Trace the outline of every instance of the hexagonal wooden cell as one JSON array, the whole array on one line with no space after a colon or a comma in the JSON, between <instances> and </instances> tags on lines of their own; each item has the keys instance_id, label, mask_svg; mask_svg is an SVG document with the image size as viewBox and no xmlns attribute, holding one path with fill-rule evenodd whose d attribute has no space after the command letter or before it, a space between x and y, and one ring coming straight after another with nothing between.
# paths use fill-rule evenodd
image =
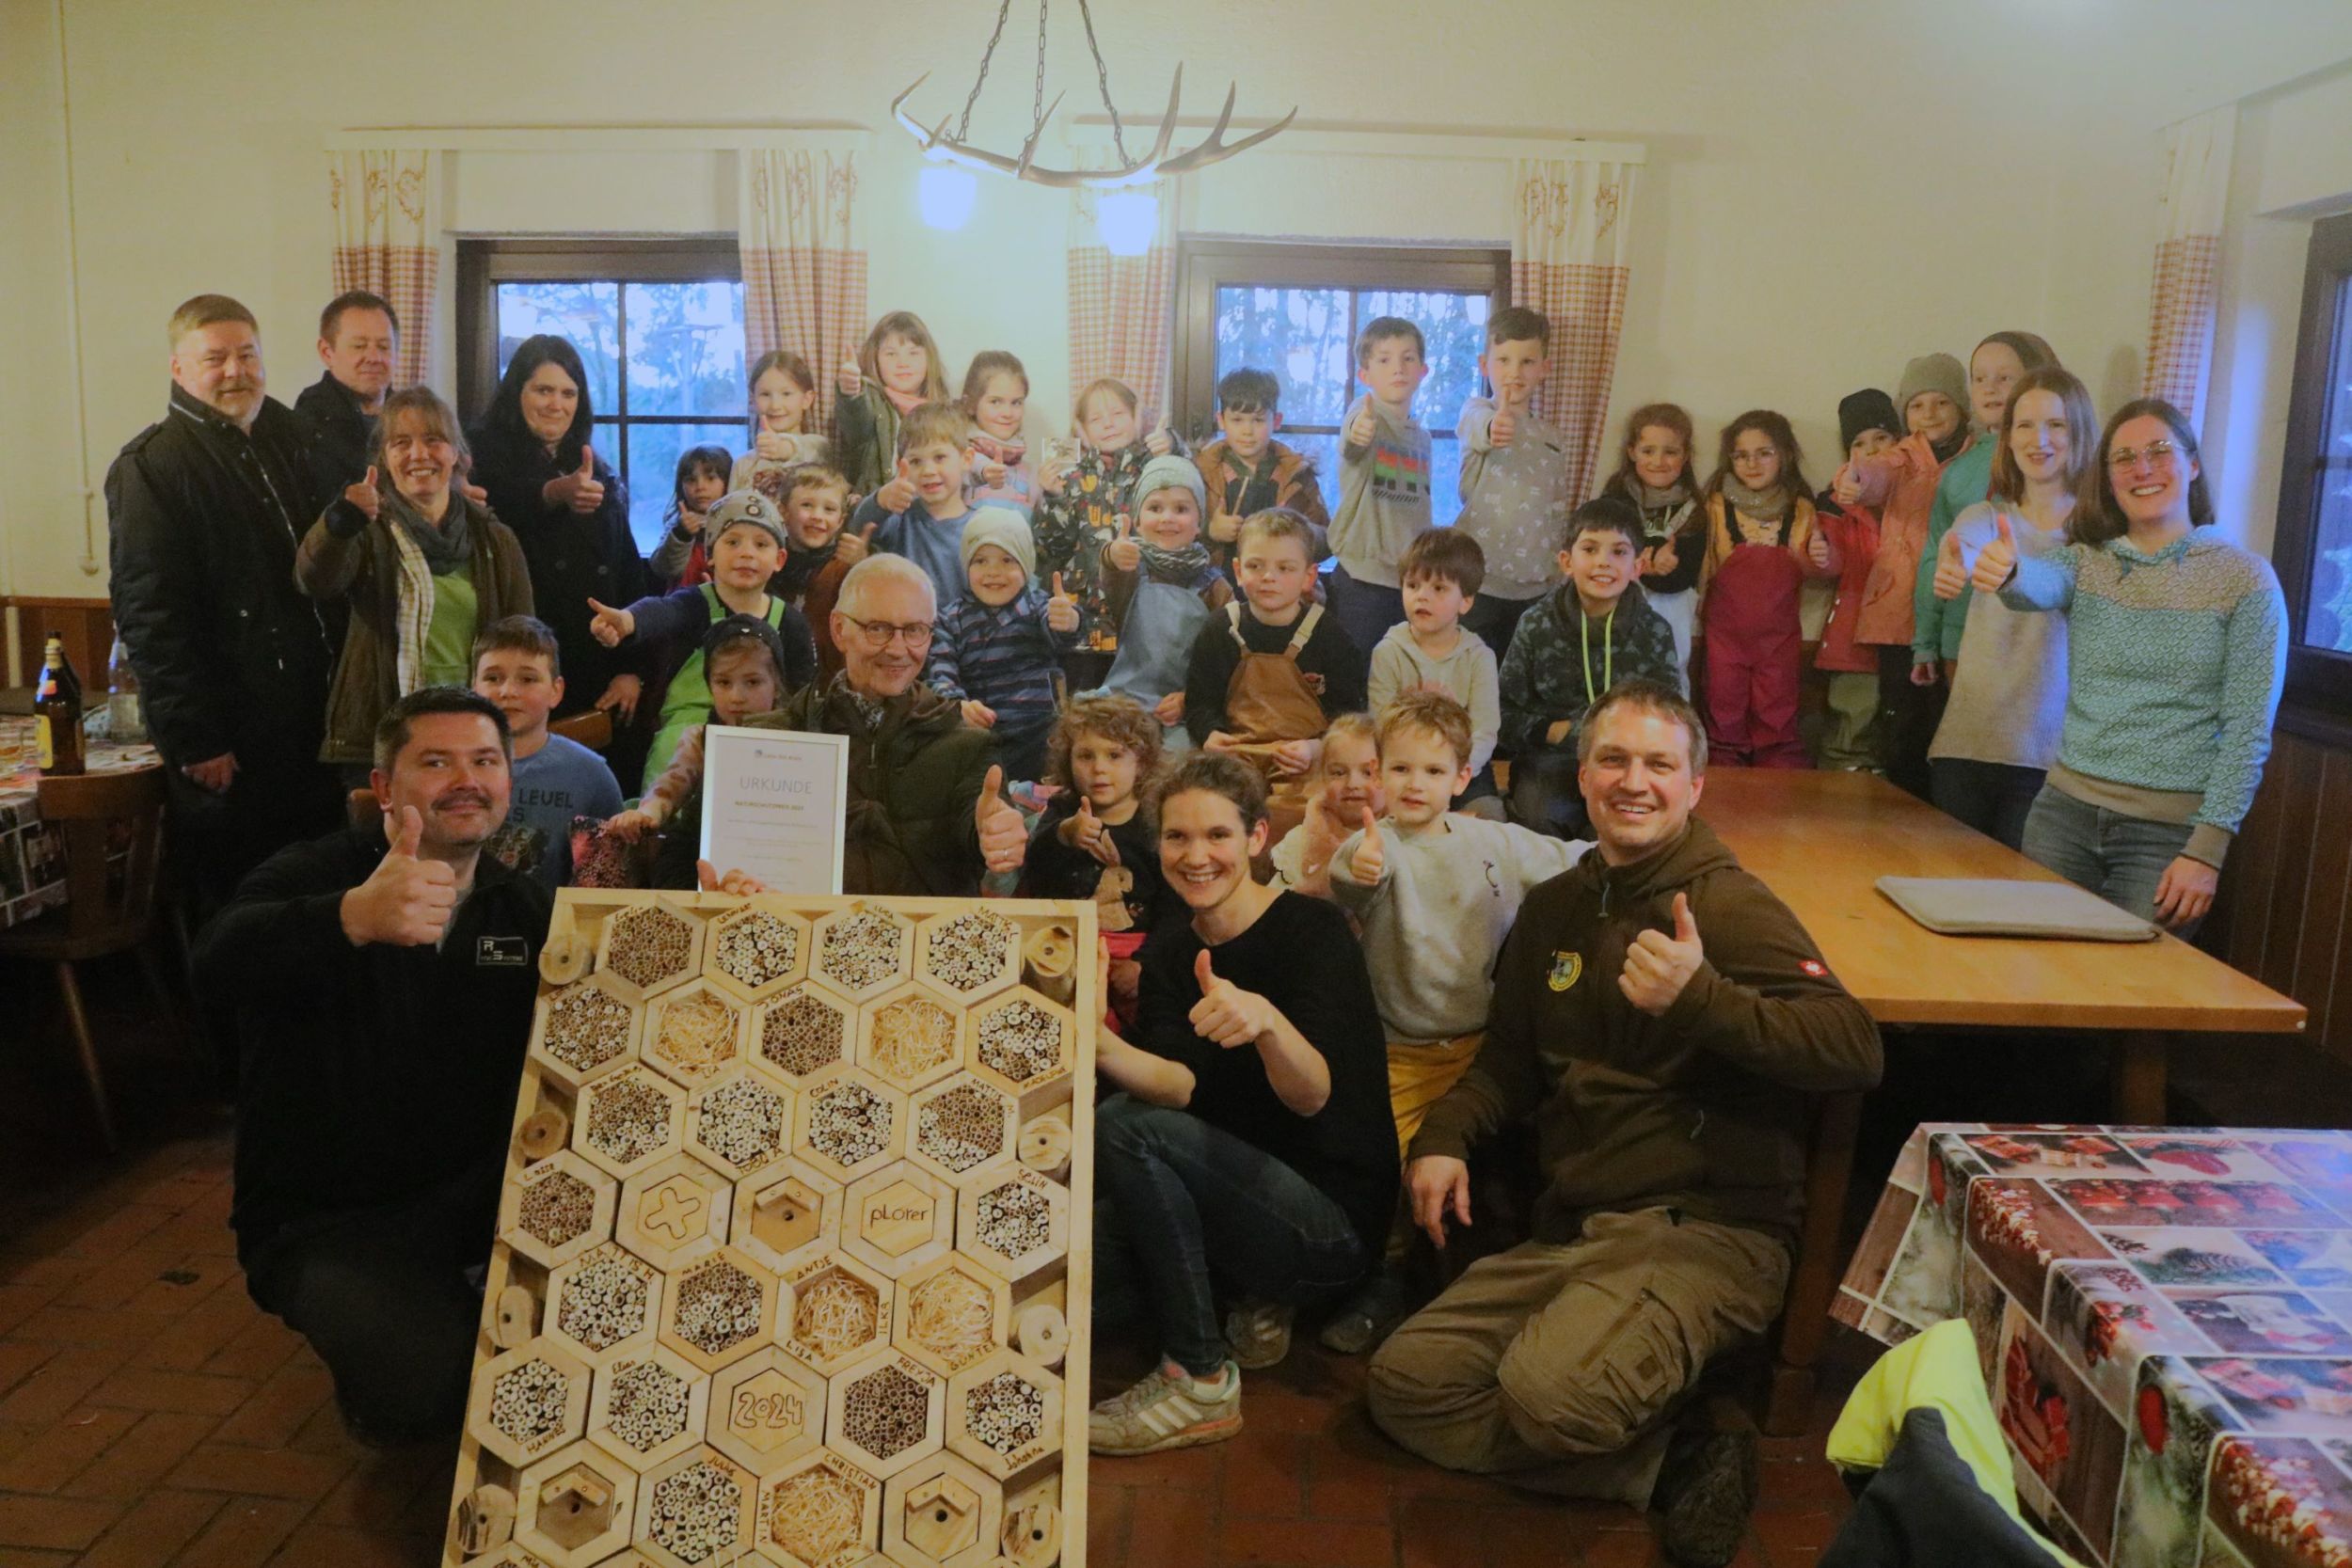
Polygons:
<instances>
[{"instance_id":1,"label":"hexagonal wooden cell","mask_svg":"<svg viewBox=\"0 0 2352 1568\"><path fill-rule=\"evenodd\" d=\"M689 1099L686 1135L687 1147L736 1179L750 1177L784 1155L790 1136L792 1092L763 1073L741 1064L716 1077Z\"/></svg>"},{"instance_id":2,"label":"hexagonal wooden cell","mask_svg":"<svg viewBox=\"0 0 2352 1568\"><path fill-rule=\"evenodd\" d=\"M856 1060L876 1077L902 1091L914 1091L962 1068L970 1031L963 1012L930 990L912 984L897 989L865 1008L859 1018Z\"/></svg>"},{"instance_id":3,"label":"hexagonal wooden cell","mask_svg":"<svg viewBox=\"0 0 2352 1568\"><path fill-rule=\"evenodd\" d=\"M1006 1282L959 1254L947 1255L909 1273L899 1283L891 1313L891 1345L946 1377L961 1371L1009 1342L1012 1297Z\"/></svg>"},{"instance_id":4,"label":"hexagonal wooden cell","mask_svg":"<svg viewBox=\"0 0 2352 1568\"><path fill-rule=\"evenodd\" d=\"M1025 1113L1041 1109L1041 1091L1067 1077L1075 1063L1077 1022L1069 1010L1025 987L980 1005L973 1016L974 1046L972 1056L975 1072L1022 1100Z\"/></svg>"},{"instance_id":5,"label":"hexagonal wooden cell","mask_svg":"<svg viewBox=\"0 0 2352 1568\"><path fill-rule=\"evenodd\" d=\"M569 1150L559 1150L550 1157L524 1168L508 1180L501 1195L498 1226L498 1237L516 1252L544 1268L554 1269L612 1236L617 1188L612 1179Z\"/></svg>"},{"instance_id":6,"label":"hexagonal wooden cell","mask_svg":"<svg viewBox=\"0 0 2352 1568\"><path fill-rule=\"evenodd\" d=\"M640 1354L652 1343L660 1322L665 1278L657 1269L615 1243L607 1243L553 1271L549 1277L543 1332L548 1340L590 1365L600 1367L624 1354Z\"/></svg>"},{"instance_id":7,"label":"hexagonal wooden cell","mask_svg":"<svg viewBox=\"0 0 2352 1568\"><path fill-rule=\"evenodd\" d=\"M780 1317L778 1338L790 1353L820 1374L830 1377L884 1342L887 1338L894 1293L891 1282L844 1253L833 1252L815 1257L787 1277L792 1296L789 1317Z\"/></svg>"},{"instance_id":8,"label":"hexagonal wooden cell","mask_svg":"<svg viewBox=\"0 0 2352 1568\"><path fill-rule=\"evenodd\" d=\"M945 1440L944 1417L947 1383L919 1362L885 1346L829 1379L827 1446L882 1480L939 1451Z\"/></svg>"},{"instance_id":9,"label":"hexagonal wooden cell","mask_svg":"<svg viewBox=\"0 0 2352 1568\"><path fill-rule=\"evenodd\" d=\"M768 1475L821 1443L826 1402L825 1381L781 1348L771 1346L718 1373L711 1382L707 1441L755 1475Z\"/></svg>"},{"instance_id":10,"label":"hexagonal wooden cell","mask_svg":"<svg viewBox=\"0 0 2352 1568\"><path fill-rule=\"evenodd\" d=\"M957 1232L962 1253L1017 1283L1066 1256L1070 1236L1070 1199L1067 1188L1025 1167L1017 1165L1003 1168L986 1180L968 1183L960 1195Z\"/></svg>"},{"instance_id":11,"label":"hexagonal wooden cell","mask_svg":"<svg viewBox=\"0 0 2352 1568\"><path fill-rule=\"evenodd\" d=\"M882 1544L884 1554L903 1568L983 1568L996 1560L1002 1528L1003 1497L999 1483L953 1453L942 1451L899 1473L885 1483L882 1514Z\"/></svg>"},{"instance_id":12,"label":"hexagonal wooden cell","mask_svg":"<svg viewBox=\"0 0 2352 1568\"><path fill-rule=\"evenodd\" d=\"M824 987L805 982L793 985L755 1010L748 1034L753 1063L796 1088L809 1079L850 1062L857 1031L857 1007Z\"/></svg>"},{"instance_id":13,"label":"hexagonal wooden cell","mask_svg":"<svg viewBox=\"0 0 2352 1568\"><path fill-rule=\"evenodd\" d=\"M535 1005L529 1056L550 1077L575 1090L587 1082L617 1069L636 1055L641 1016L630 997L600 976L593 975L542 995Z\"/></svg>"},{"instance_id":14,"label":"hexagonal wooden cell","mask_svg":"<svg viewBox=\"0 0 2352 1568\"><path fill-rule=\"evenodd\" d=\"M1059 1560L1063 1529L1061 1511L1061 1473L1057 1470L1050 1470L1005 1495L1003 1520L998 1538L1004 1562L1014 1568L1049 1568Z\"/></svg>"},{"instance_id":15,"label":"hexagonal wooden cell","mask_svg":"<svg viewBox=\"0 0 2352 1568\"><path fill-rule=\"evenodd\" d=\"M700 978L663 993L649 1005L640 1045L641 1056L649 1066L690 1090L705 1086L723 1071L745 1060L744 1033L750 1011L748 1003Z\"/></svg>"},{"instance_id":16,"label":"hexagonal wooden cell","mask_svg":"<svg viewBox=\"0 0 2352 1568\"><path fill-rule=\"evenodd\" d=\"M917 931L916 971L919 977L966 1006L1017 982L1021 973L1023 934L1020 927L1010 920L981 908L933 917L923 922Z\"/></svg>"},{"instance_id":17,"label":"hexagonal wooden cell","mask_svg":"<svg viewBox=\"0 0 2352 1568\"><path fill-rule=\"evenodd\" d=\"M727 1179L690 1153L677 1153L639 1172L623 1184L616 1214L615 1237L627 1247L661 1269L674 1272L687 1262L726 1243L734 1188Z\"/></svg>"},{"instance_id":18,"label":"hexagonal wooden cell","mask_svg":"<svg viewBox=\"0 0 2352 1568\"><path fill-rule=\"evenodd\" d=\"M659 1345L617 1357L596 1371L588 1418L588 1438L643 1471L692 1448L703 1437L711 1388L711 1379Z\"/></svg>"},{"instance_id":19,"label":"hexagonal wooden cell","mask_svg":"<svg viewBox=\"0 0 2352 1568\"><path fill-rule=\"evenodd\" d=\"M704 974L739 991L746 1001L763 1001L806 974L811 941L809 922L784 909L758 902L723 912L711 919L707 937Z\"/></svg>"},{"instance_id":20,"label":"hexagonal wooden cell","mask_svg":"<svg viewBox=\"0 0 2352 1568\"><path fill-rule=\"evenodd\" d=\"M853 1000L866 1002L912 977L913 922L888 910L855 904L819 918L813 927L812 974Z\"/></svg>"},{"instance_id":21,"label":"hexagonal wooden cell","mask_svg":"<svg viewBox=\"0 0 2352 1568\"><path fill-rule=\"evenodd\" d=\"M952 1187L912 1164L898 1161L868 1175L849 1186L843 1201L842 1249L894 1280L944 1254L953 1243L956 1197Z\"/></svg>"},{"instance_id":22,"label":"hexagonal wooden cell","mask_svg":"<svg viewBox=\"0 0 2352 1568\"><path fill-rule=\"evenodd\" d=\"M606 920L596 944L596 970L623 997L641 1002L680 983L702 968L706 923L665 898L614 911Z\"/></svg>"},{"instance_id":23,"label":"hexagonal wooden cell","mask_svg":"<svg viewBox=\"0 0 2352 1568\"><path fill-rule=\"evenodd\" d=\"M756 1478L716 1449L702 1445L644 1473L638 1488L634 1544L648 1560L663 1568L703 1568L707 1564L740 1560L741 1548L750 1543L758 1489Z\"/></svg>"},{"instance_id":24,"label":"hexagonal wooden cell","mask_svg":"<svg viewBox=\"0 0 2352 1568\"><path fill-rule=\"evenodd\" d=\"M787 1155L738 1185L730 1221L730 1242L781 1275L788 1273L818 1252L838 1243L842 1185Z\"/></svg>"},{"instance_id":25,"label":"hexagonal wooden cell","mask_svg":"<svg viewBox=\"0 0 2352 1568\"><path fill-rule=\"evenodd\" d=\"M703 1371L715 1372L753 1353L771 1334L781 1310L789 1311L789 1290L747 1254L725 1246L695 1259L670 1274L659 1340Z\"/></svg>"},{"instance_id":26,"label":"hexagonal wooden cell","mask_svg":"<svg viewBox=\"0 0 2352 1568\"><path fill-rule=\"evenodd\" d=\"M685 1091L639 1063L589 1084L582 1089L572 1125L572 1147L578 1153L611 1175L625 1179L679 1151L681 1147Z\"/></svg>"},{"instance_id":27,"label":"hexagonal wooden cell","mask_svg":"<svg viewBox=\"0 0 2352 1568\"><path fill-rule=\"evenodd\" d=\"M847 1184L901 1156L906 1137L907 1099L856 1067L837 1069L808 1084L794 1106L793 1152L811 1166Z\"/></svg>"},{"instance_id":28,"label":"hexagonal wooden cell","mask_svg":"<svg viewBox=\"0 0 2352 1568\"><path fill-rule=\"evenodd\" d=\"M468 1432L487 1450L519 1469L582 1436L591 1386L590 1369L542 1337L492 1358L475 1370L469 1403Z\"/></svg>"},{"instance_id":29,"label":"hexagonal wooden cell","mask_svg":"<svg viewBox=\"0 0 2352 1568\"><path fill-rule=\"evenodd\" d=\"M853 1568L866 1560L878 1529L883 1483L832 1451L819 1451L799 1458L760 1483L755 1523L755 1544L762 1559L787 1568Z\"/></svg>"},{"instance_id":30,"label":"hexagonal wooden cell","mask_svg":"<svg viewBox=\"0 0 2352 1568\"><path fill-rule=\"evenodd\" d=\"M1062 1447L1063 1388L1060 1377L1012 1351L1000 1351L950 1380L947 1401L947 1443L952 1450L1002 1481Z\"/></svg>"},{"instance_id":31,"label":"hexagonal wooden cell","mask_svg":"<svg viewBox=\"0 0 2352 1568\"><path fill-rule=\"evenodd\" d=\"M517 1513L515 1544L552 1568L585 1568L603 1562L627 1546L632 1530L638 1478L634 1470L602 1449L583 1440L523 1469L516 1484Z\"/></svg>"},{"instance_id":32,"label":"hexagonal wooden cell","mask_svg":"<svg viewBox=\"0 0 2352 1568\"><path fill-rule=\"evenodd\" d=\"M984 1177L991 1166L1006 1161L1017 1146L1017 1108L1009 1096L971 1074L960 1074L914 1095L908 1158L959 1187Z\"/></svg>"}]
</instances>

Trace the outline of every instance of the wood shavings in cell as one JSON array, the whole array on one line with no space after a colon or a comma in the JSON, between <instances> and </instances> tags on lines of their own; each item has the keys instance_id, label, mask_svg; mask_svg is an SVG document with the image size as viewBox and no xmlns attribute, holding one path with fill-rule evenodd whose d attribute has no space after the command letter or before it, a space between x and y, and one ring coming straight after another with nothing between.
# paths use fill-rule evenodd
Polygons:
<instances>
[{"instance_id":1,"label":"wood shavings in cell","mask_svg":"<svg viewBox=\"0 0 2352 1568\"><path fill-rule=\"evenodd\" d=\"M599 1152L625 1164L647 1158L664 1147L669 1139L672 1101L641 1078L627 1076L644 1069L631 1069L591 1088L585 1135Z\"/></svg>"},{"instance_id":2,"label":"wood shavings in cell","mask_svg":"<svg viewBox=\"0 0 2352 1568\"><path fill-rule=\"evenodd\" d=\"M625 1053L633 1015L629 1006L602 987L584 980L558 991L550 1004L541 1046L548 1055L584 1076Z\"/></svg>"},{"instance_id":3,"label":"wood shavings in cell","mask_svg":"<svg viewBox=\"0 0 2352 1568\"><path fill-rule=\"evenodd\" d=\"M983 1085L967 1082L946 1090L921 1105L916 1129L917 1145L925 1155L959 1175L995 1158L1003 1149L1006 1101Z\"/></svg>"},{"instance_id":4,"label":"wood shavings in cell","mask_svg":"<svg viewBox=\"0 0 2352 1568\"><path fill-rule=\"evenodd\" d=\"M930 931L925 968L932 977L960 991L969 991L986 985L1003 973L1019 932L1010 922L984 911L972 911L954 916Z\"/></svg>"},{"instance_id":5,"label":"wood shavings in cell","mask_svg":"<svg viewBox=\"0 0 2352 1568\"><path fill-rule=\"evenodd\" d=\"M559 1169L547 1174L524 1189L516 1212L518 1227L551 1249L561 1248L586 1232L594 1222L595 1192L568 1171Z\"/></svg>"},{"instance_id":6,"label":"wood shavings in cell","mask_svg":"<svg viewBox=\"0 0 2352 1568\"><path fill-rule=\"evenodd\" d=\"M755 911L722 924L716 934L716 967L723 974L755 991L790 973L798 959L798 933L792 926L763 911Z\"/></svg>"},{"instance_id":7,"label":"wood shavings in cell","mask_svg":"<svg viewBox=\"0 0 2352 1568\"><path fill-rule=\"evenodd\" d=\"M804 1563L823 1563L862 1544L865 1491L830 1467L820 1464L788 1479L775 1489L769 1512L771 1543Z\"/></svg>"},{"instance_id":8,"label":"wood shavings in cell","mask_svg":"<svg viewBox=\"0 0 2352 1568\"><path fill-rule=\"evenodd\" d=\"M762 1166L780 1154L786 1137L784 1099L749 1077L741 1077L712 1089L700 1102L696 1135L703 1146L745 1175Z\"/></svg>"},{"instance_id":9,"label":"wood shavings in cell","mask_svg":"<svg viewBox=\"0 0 2352 1568\"><path fill-rule=\"evenodd\" d=\"M544 1360L532 1359L497 1379L491 1391L489 1422L525 1452L532 1452L565 1435L569 1382L563 1372Z\"/></svg>"},{"instance_id":10,"label":"wood shavings in cell","mask_svg":"<svg viewBox=\"0 0 2352 1568\"><path fill-rule=\"evenodd\" d=\"M775 1067L794 1076L806 1076L842 1061L845 1056L845 1022L842 1015L810 995L795 992L774 1006L764 1015L758 1050Z\"/></svg>"},{"instance_id":11,"label":"wood shavings in cell","mask_svg":"<svg viewBox=\"0 0 2352 1568\"><path fill-rule=\"evenodd\" d=\"M1018 1182L1009 1182L978 1198L977 1232L979 1243L1007 1259L1021 1259L1048 1244L1051 1238L1051 1204L1046 1194Z\"/></svg>"},{"instance_id":12,"label":"wood shavings in cell","mask_svg":"<svg viewBox=\"0 0 2352 1568\"><path fill-rule=\"evenodd\" d=\"M601 1352L645 1330L649 1313L651 1271L644 1263L615 1244L608 1243L580 1262L564 1284L555 1311L555 1323L562 1333L590 1351Z\"/></svg>"},{"instance_id":13,"label":"wood shavings in cell","mask_svg":"<svg viewBox=\"0 0 2352 1568\"><path fill-rule=\"evenodd\" d=\"M670 1318L676 1336L707 1355L719 1356L760 1333L766 1297L760 1284L721 1256L702 1259L673 1278L676 1304Z\"/></svg>"},{"instance_id":14,"label":"wood shavings in cell","mask_svg":"<svg viewBox=\"0 0 2352 1568\"><path fill-rule=\"evenodd\" d=\"M660 1024L650 1053L686 1072L707 1074L735 1060L738 1011L707 991L698 991L662 1005Z\"/></svg>"},{"instance_id":15,"label":"wood shavings in cell","mask_svg":"<svg viewBox=\"0 0 2352 1568\"><path fill-rule=\"evenodd\" d=\"M687 969L691 950L692 930L680 916L658 907L645 907L616 913L608 926L607 967L614 974L644 990Z\"/></svg>"},{"instance_id":16,"label":"wood shavings in cell","mask_svg":"<svg viewBox=\"0 0 2352 1568\"><path fill-rule=\"evenodd\" d=\"M970 1435L1008 1459L1039 1438L1044 1427L1044 1392L1009 1370L976 1385L965 1396L965 1428Z\"/></svg>"},{"instance_id":17,"label":"wood shavings in cell","mask_svg":"<svg viewBox=\"0 0 2352 1568\"><path fill-rule=\"evenodd\" d=\"M930 1390L897 1366L884 1366L856 1380L849 1388L843 1408L843 1425L846 1435L878 1460L885 1460L922 1441L927 1433Z\"/></svg>"},{"instance_id":18,"label":"wood shavings in cell","mask_svg":"<svg viewBox=\"0 0 2352 1568\"><path fill-rule=\"evenodd\" d=\"M908 1297L906 1331L915 1342L940 1358L951 1370L960 1370L993 1350L993 1303L991 1289L950 1268L920 1283Z\"/></svg>"},{"instance_id":19,"label":"wood shavings in cell","mask_svg":"<svg viewBox=\"0 0 2352 1568\"><path fill-rule=\"evenodd\" d=\"M685 1430L690 1409L689 1385L659 1361L624 1362L612 1374L612 1389L607 1403L606 1425L615 1438L641 1453L649 1453Z\"/></svg>"},{"instance_id":20,"label":"wood shavings in cell","mask_svg":"<svg viewBox=\"0 0 2352 1568\"><path fill-rule=\"evenodd\" d=\"M874 1340L880 1333L879 1295L863 1282L837 1268L799 1288L796 1293L792 1336L827 1360L841 1357Z\"/></svg>"},{"instance_id":21,"label":"wood shavings in cell","mask_svg":"<svg viewBox=\"0 0 2352 1568\"><path fill-rule=\"evenodd\" d=\"M891 1104L866 1085L852 1079L831 1084L813 1096L806 1143L847 1169L882 1153L889 1147L894 1115Z\"/></svg>"},{"instance_id":22,"label":"wood shavings in cell","mask_svg":"<svg viewBox=\"0 0 2352 1568\"><path fill-rule=\"evenodd\" d=\"M826 928L818 960L819 972L852 991L863 991L893 976L904 964L906 929L887 914L869 911L856 913Z\"/></svg>"},{"instance_id":23,"label":"wood shavings in cell","mask_svg":"<svg viewBox=\"0 0 2352 1568\"><path fill-rule=\"evenodd\" d=\"M736 1545L744 1501L740 1481L730 1469L703 1459L655 1481L644 1527L645 1535L682 1561L698 1564Z\"/></svg>"},{"instance_id":24,"label":"wood shavings in cell","mask_svg":"<svg viewBox=\"0 0 2352 1568\"><path fill-rule=\"evenodd\" d=\"M989 1015L978 1028L978 1057L986 1066L1015 1084L1025 1085L1057 1069L1063 1060L1063 1028L1057 1018L1025 1000L1016 1000Z\"/></svg>"},{"instance_id":25,"label":"wood shavings in cell","mask_svg":"<svg viewBox=\"0 0 2352 1568\"><path fill-rule=\"evenodd\" d=\"M954 1058L957 1053L957 1020L945 1007L920 997L898 1001L881 1009L874 1019L871 1067L895 1080L910 1084Z\"/></svg>"}]
</instances>

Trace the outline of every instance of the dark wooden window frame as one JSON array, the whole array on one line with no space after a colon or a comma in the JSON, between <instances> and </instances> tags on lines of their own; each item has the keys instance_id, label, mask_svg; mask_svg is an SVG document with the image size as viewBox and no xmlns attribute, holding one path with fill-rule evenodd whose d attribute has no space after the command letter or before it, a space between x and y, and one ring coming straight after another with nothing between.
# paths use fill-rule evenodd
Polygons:
<instances>
[{"instance_id":1,"label":"dark wooden window frame","mask_svg":"<svg viewBox=\"0 0 2352 1568\"><path fill-rule=\"evenodd\" d=\"M1216 407L1216 296L1219 287L1255 284L1289 288L1486 293L1495 309L1510 304L1510 266L1508 247L1418 246L1320 241L1281 242L1185 236L1179 239L1177 261L1177 318L1170 379L1176 402L1170 419L1181 429L1198 436L1214 433ZM1285 429L1299 434L1336 434L1339 427L1286 422ZM1432 429L1432 436L1451 439L1452 431Z\"/></svg>"},{"instance_id":2,"label":"dark wooden window frame","mask_svg":"<svg viewBox=\"0 0 2352 1568\"><path fill-rule=\"evenodd\" d=\"M2332 372L2344 335L2352 332L2352 310L2344 307L2352 288L2352 213L2314 222L2310 243L2271 556L2287 602L2290 635L2287 677L2280 725L2325 739L2352 738L2352 655L2309 646L2301 640L2314 578L2321 487L2329 471L2323 447L2330 411ZM2333 471L2340 480L2352 476L2341 466Z\"/></svg>"},{"instance_id":3,"label":"dark wooden window frame","mask_svg":"<svg viewBox=\"0 0 2352 1568\"><path fill-rule=\"evenodd\" d=\"M579 240L506 238L461 239L457 247L458 379L462 417L469 423L484 413L497 389L496 289L502 283L542 281L683 282L740 281L739 241L732 232L639 240L601 238ZM634 415L628 409L626 310L618 325L619 386L618 407L596 410L595 423L624 433L629 425L700 425L722 421L710 415Z\"/></svg>"}]
</instances>

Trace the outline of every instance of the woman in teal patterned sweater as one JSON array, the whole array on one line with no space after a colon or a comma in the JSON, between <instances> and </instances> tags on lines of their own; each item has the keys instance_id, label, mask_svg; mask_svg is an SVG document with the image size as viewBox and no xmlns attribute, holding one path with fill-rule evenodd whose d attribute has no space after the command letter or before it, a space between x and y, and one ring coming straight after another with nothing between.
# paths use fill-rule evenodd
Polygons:
<instances>
[{"instance_id":1,"label":"woman in teal patterned sweater","mask_svg":"<svg viewBox=\"0 0 2352 1568\"><path fill-rule=\"evenodd\" d=\"M2188 935L2210 908L2225 852L2252 801L2268 749L2286 663L2283 595L2268 562L2201 530L2214 519L2193 432L2179 410L2160 399L2129 403L2109 420L2069 528L2071 543L2042 558L2018 556L2005 516L1972 565L1972 584L2018 610L2064 610L2070 615L2070 690L2058 757L2025 824L2023 849L2032 859L2119 906Z\"/></svg>"}]
</instances>

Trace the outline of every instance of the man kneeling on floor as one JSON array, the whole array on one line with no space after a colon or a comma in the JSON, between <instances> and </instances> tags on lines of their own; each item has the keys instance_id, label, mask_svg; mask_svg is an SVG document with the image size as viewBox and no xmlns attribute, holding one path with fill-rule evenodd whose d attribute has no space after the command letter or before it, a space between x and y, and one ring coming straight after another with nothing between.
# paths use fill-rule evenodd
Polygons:
<instances>
[{"instance_id":1,"label":"man kneeling on floor","mask_svg":"<svg viewBox=\"0 0 2352 1568\"><path fill-rule=\"evenodd\" d=\"M1476 1063L1428 1116L1410 1147L1406 1178L1417 1223L1441 1245L1446 1218L1470 1225L1468 1150L1514 1119L1534 1117L1543 1175L1530 1242L1482 1260L1387 1340L1370 1367L1372 1417L1405 1447L1446 1467L1499 1474L1532 1488L1657 1509L1666 1555L1679 1565L1724 1565L1738 1551L1758 1478L1754 1428L1708 1417L1692 1396L1709 1359L1760 1336L1780 1311L1800 1212L1809 1095L1875 1085L1883 1059L1875 1023L1829 973L1801 924L1692 812L1703 790L1707 746L1699 716L1672 690L1638 680L1620 685L1593 708L1580 737L1580 777L1598 851L1529 894L1498 960L1489 1029Z\"/></svg>"}]
</instances>

